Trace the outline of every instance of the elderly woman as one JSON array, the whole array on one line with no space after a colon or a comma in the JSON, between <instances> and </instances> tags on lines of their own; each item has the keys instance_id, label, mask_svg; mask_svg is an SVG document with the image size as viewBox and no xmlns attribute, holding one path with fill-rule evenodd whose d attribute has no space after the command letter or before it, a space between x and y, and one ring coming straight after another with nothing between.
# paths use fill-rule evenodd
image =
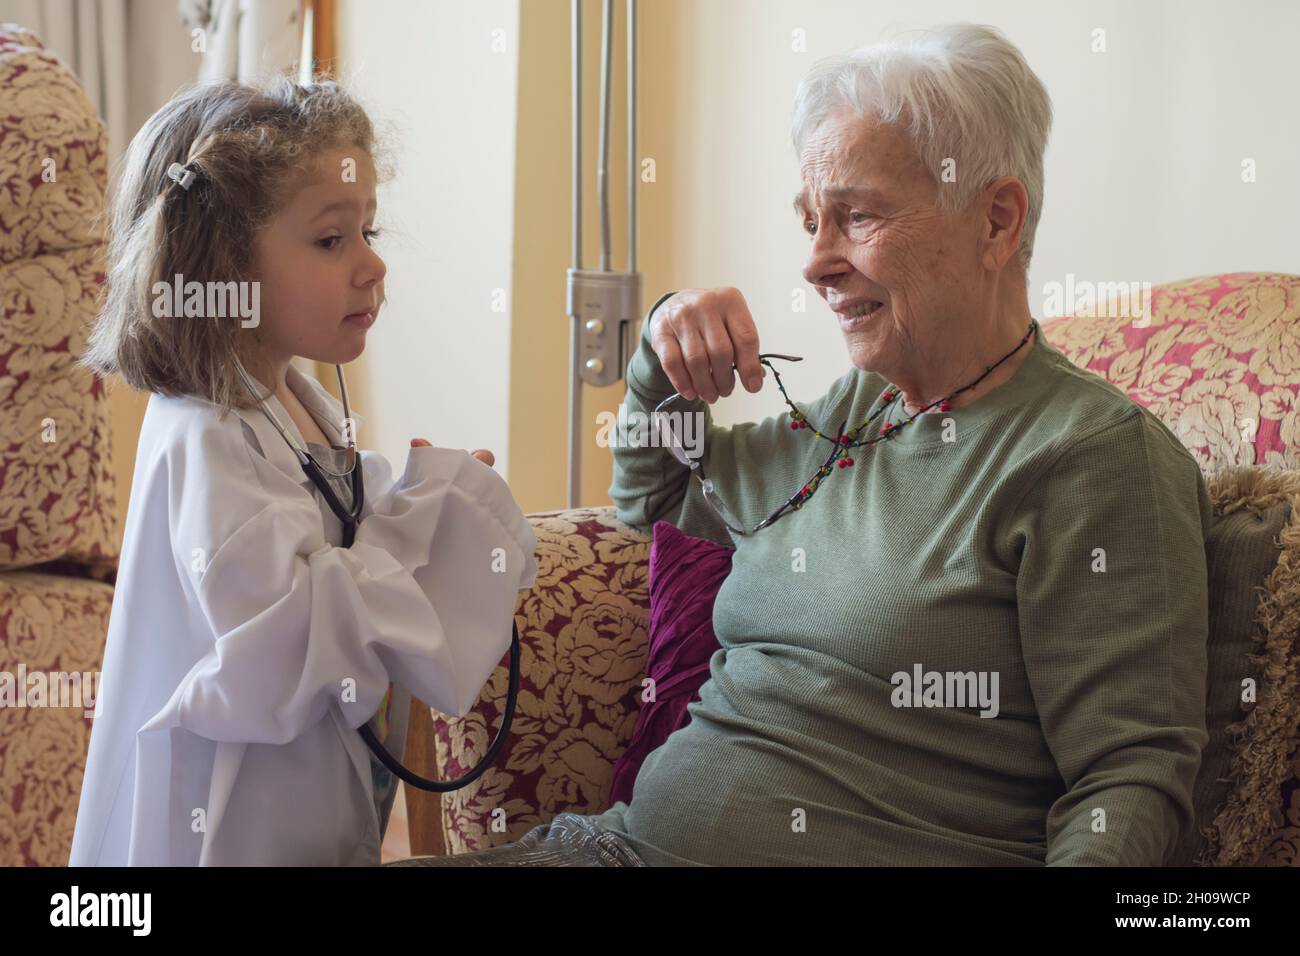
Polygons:
<instances>
[{"instance_id":1,"label":"elderly woman","mask_svg":"<svg viewBox=\"0 0 1300 956\"><path fill-rule=\"evenodd\" d=\"M694 470L664 446L615 449L613 495L621 519L646 528L659 519L735 547L731 572L717 597L712 620L720 644L688 723L645 759L630 801L592 818L565 814L509 846L458 859L462 863L977 865L1158 865L1193 823L1192 789L1205 743L1208 494L1195 460L1157 419L1106 382L1073 366L1044 339L1027 303L1027 271L1043 199L1043 155L1052 114L1045 90L1016 49L991 28L961 26L935 30L910 46L877 46L817 64L798 89L793 128L803 182L795 207L810 248L802 274L835 313L853 367L809 406L727 429L712 424L707 406L733 391L735 371L750 392L764 386L758 335L743 296L734 288L680 291L655 304L628 370L628 410L650 413L678 390L673 408L703 416L705 441Z\"/></svg>"}]
</instances>

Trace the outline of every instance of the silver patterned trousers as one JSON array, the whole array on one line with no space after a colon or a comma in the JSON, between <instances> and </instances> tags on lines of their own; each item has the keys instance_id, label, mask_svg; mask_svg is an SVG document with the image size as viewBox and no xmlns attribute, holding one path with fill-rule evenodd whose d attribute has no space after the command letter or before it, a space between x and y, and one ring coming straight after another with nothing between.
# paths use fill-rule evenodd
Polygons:
<instances>
[{"instance_id":1,"label":"silver patterned trousers","mask_svg":"<svg viewBox=\"0 0 1300 956\"><path fill-rule=\"evenodd\" d=\"M552 820L527 831L518 841L472 853L442 856L419 856L388 863L383 866L578 866L585 867L608 866L619 867L648 865L619 835L596 824L591 817L572 813L561 813Z\"/></svg>"}]
</instances>

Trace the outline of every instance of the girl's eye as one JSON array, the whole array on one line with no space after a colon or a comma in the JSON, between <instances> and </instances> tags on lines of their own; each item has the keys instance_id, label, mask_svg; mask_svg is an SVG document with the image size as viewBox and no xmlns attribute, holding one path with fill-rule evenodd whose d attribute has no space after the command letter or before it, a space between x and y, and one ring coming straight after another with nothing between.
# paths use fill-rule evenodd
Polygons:
<instances>
[{"instance_id":1,"label":"girl's eye","mask_svg":"<svg viewBox=\"0 0 1300 956\"><path fill-rule=\"evenodd\" d=\"M340 235L326 237L315 243L322 248L332 251L335 242L344 238ZM368 244L382 233L380 229L372 229L363 231L363 236Z\"/></svg>"}]
</instances>

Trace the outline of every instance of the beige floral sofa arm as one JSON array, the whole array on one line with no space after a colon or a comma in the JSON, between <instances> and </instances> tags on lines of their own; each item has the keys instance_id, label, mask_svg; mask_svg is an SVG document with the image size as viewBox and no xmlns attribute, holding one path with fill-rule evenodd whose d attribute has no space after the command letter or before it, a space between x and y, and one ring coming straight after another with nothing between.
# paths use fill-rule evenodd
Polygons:
<instances>
[{"instance_id":1,"label":"beige floral sofa arm","mask_svg":"<svg viewBox=\"0 0 1300 956\"><path fill-rule=\"evenodd\" d=\"M522 595L515 615L521 641L521 681L511 733L494 766L466 788L441 797L406 787L412 854L464 853L506 843L561 812L596 813L608 808L613 765L630 740L637 721L648 642L648 566L651 536L618 520L613 506L532 514L539 568L535 587ZM463 775L481 759L500 725L509 676L503 665L492 675L475 709L459 720L413 705L406 752L408 765L427 776L446 780ZM504 810L504 830L494 830L494 812Z\"/></svg>"}]
</instances>

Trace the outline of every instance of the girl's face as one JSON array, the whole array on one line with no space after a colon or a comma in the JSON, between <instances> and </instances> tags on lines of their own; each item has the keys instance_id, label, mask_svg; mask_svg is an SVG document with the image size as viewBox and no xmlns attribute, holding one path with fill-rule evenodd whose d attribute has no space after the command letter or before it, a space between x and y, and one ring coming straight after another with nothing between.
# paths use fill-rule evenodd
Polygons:
<instances>
[{"instance_id":1,"label":"girl's face","mask_svg":"<svg viewBox=\"0 0 1300 956\"><path fill-rule=\"evenodd\" d=\"M294 356L322 362L343 364L354 360L364 351L366 330L384 302L385 264L371 246L376 205L375 174L372 158L363 150L355 147L333 149L321 154L311 175L289 203L258 232L255 251L260 287L261 322L254 330L261 358L278 368ZM348 317L369 311L372 319Z\"/></svg>"}]
</instances>

